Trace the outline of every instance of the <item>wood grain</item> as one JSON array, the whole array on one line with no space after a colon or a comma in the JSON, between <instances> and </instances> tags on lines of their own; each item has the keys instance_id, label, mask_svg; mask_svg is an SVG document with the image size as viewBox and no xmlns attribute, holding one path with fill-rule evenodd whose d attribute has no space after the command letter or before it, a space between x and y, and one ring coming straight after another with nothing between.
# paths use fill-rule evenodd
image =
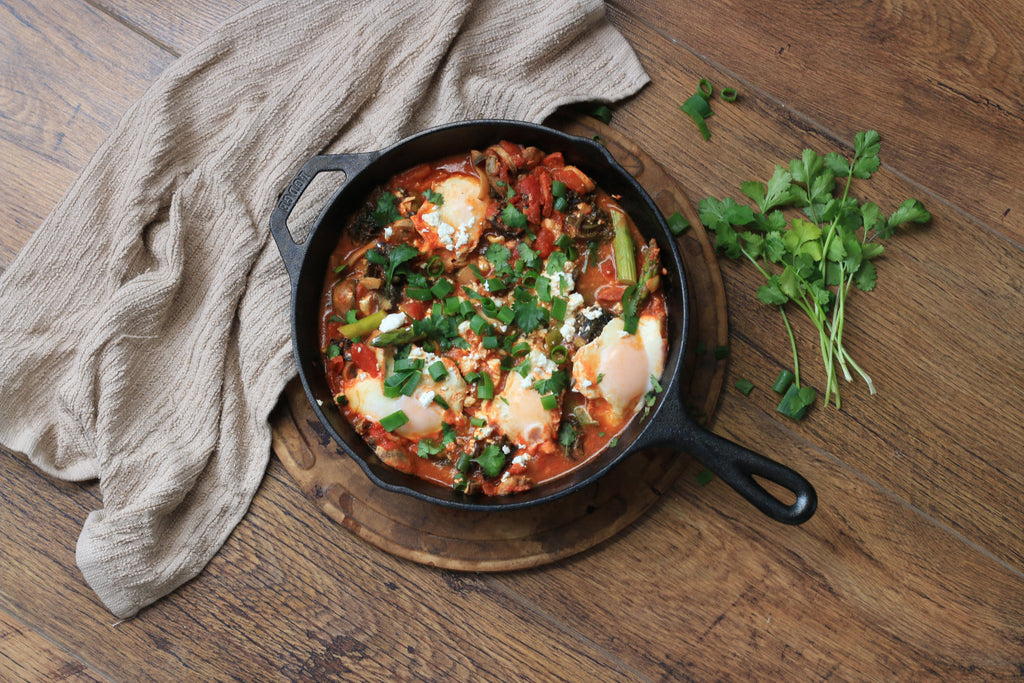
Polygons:
<instances>
[{"instance_id":1,"label":"wood grain","mask_svg":"<svg viewBox=\"0 0 1024 683\"><path fill-rule=\"evenodd\" d=\"M831 6L810 0L767 4L731 0L713 3L686 2L680 11L664 13L653 0L615 0L625 13L658 19L646 22L648 29L681 42L743 92L753 90L791 111L795 124L826 131L842 140L851 140L856 130L879 129L885 141L884 163L913 178L929 192L1017 242L1024 245L1024 197L1020 189L1020 158L1024 157L1024 21L1024 4L1011 0L982 3L965 0L939 3L855 1Z\"/></svg>"},{"instance_id":2,"label":"wood grain","mask_svg":"<svg viewBox=\"0 0 1024 683\"><path fill-rule=\"evenodd\" d=\"M879 268L879 289L853 301L847 341L880 387L872 398L860 383L844 387L842 412L816 408L799 424L777 415L770 381L790 361L776 314L752 298L758 280L745 264L722 263L731 356L712 430L791 464L815 483L821 500L816 517L797 529L770 523L720 481L698 484L696 463L686 461L672 489L627 529L592 549L532 570L483 574L450 572L401 559L345 532L308 501L276 458L244 519L203 574L129 621L117 624L81 579L73 554L85 515L102 506L99 487L50 481L18 454L0 453L0 680L162 681L427 680L474 679L684 681L806 680L1017 681L1024 679L1024 543L1021 538L1022 346L1024 197L1020 190L1023 6L1010 0L823 3L727 0L713 4L613 0L608 15L634 45L653 81L639 95L616 107L612 127L640 144L695 202L708 195L737 197L740 181L763 176L807 147L833 149L867 126L883 133L883 170L870 185L872 197L889 210L906 196L920 196L936 218L928 228L896 238ZM129 106L160 71L246 2L14 1L0 5L0 270L7 266ZM741 90L731 106L716 103L708 143L677 108L703 76ZM741 375L758 385L748 398L731 387ZM815 351L807 327L797 328L807 358ZM822 380L807 361L808 380Z\"/></svg>"},{"instance_id":3,"label":"wood grain","mask_svg":"<svg viewBox=\"0 0 1024 683\"><path fill-rule=\"evenodd\" d=\"M972 538L1019 569L1024 569L1024 540L1019 531L1024 520L1017 498L1024 479L1016 464L1018 450L1011 446L1024 440L1024 423L1013 417L1022 407L1013 390L1024 385L1024 339L1017 331L1023 328L1024 261L1020 249L1004 239L985 239L987 232L977 228L972 239L958 214L942 204L930 204L932 222L891 239L879 264L878 288L869 294L854 292L848 313L845 340L852 354L874 379L880 394L870 397L863 382L843 385L843 412L828 408L792 429L925 512ZM668 129L673 133L655 156L675 177L686 178L695 201L706 196L744 198L737 189L744 179L769 177L774 163L786 164L808 146L823 152L839 148L823 129L811 137L770 100L751 92L731 107L716 106L711 141L705 145L687 117L669 107L643 107L647 97L661 103L685 87L693 88L702 75L722 84L729 78L690 55L665 61L657 33L623 15L620 25L639 50L655 82L618 114L651 137ZM748 263L721 263L729 302L733 377L747 376L763 389L753 396L758 408L771 414L778 400L768 389L781 368L793 366L788 340L778 314L756 301L755 291L764 280ZM885 167L861 188L888 213L918 190ZM804 320L794 319L806 380L822 392L825 383L813 327ZM631 115L635 106L654 111L642 118ZM987 275L982 279L972 275L981 267Z\"/></svg>"},{"instance_id":4,"label":"wood grain","mask_svg":"<svg viewBox=\"0 0 1024 683\"><path fill-rule=\"evenodd\" d=\"M5 268L78 175L92 154L127 108L174 58L110 16L82 3L37 3L15 0L0 6L0 42L5 56L0 65L0 195L13 199L0 204L0 271Z\"/></svg>"}]
</instances>

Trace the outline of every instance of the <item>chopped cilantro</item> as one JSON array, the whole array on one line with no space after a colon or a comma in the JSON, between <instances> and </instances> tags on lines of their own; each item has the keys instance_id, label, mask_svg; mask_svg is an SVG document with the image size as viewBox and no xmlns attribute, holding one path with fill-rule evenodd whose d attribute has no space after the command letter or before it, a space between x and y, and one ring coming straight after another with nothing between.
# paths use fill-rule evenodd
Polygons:
<instances>
[{"instance_id":1,"label":"chopped cilantro","mask_svg":"<svg viewBox=\"0 0 1024 683\"><path fill-rule=\"evenodd\" d=\"M495 477L499 475L505 466L506 457L499 446L492 443L485 447L477 458L471 460L477 463L485 475L489 477Z\"/></svg>"},{"instance_id":2,"label":"chopped cilantro","mask_svg":"<svg viewBox=\"0 0 1024 683\"><path fill-rule=\"evenodd\" d=\"M508 204L500 213L501 220L510 228L517 229L526 227L527 221L525 214L512 204ZM512 192L511 188L509 191Z\"/></svg>"}]
</instances>

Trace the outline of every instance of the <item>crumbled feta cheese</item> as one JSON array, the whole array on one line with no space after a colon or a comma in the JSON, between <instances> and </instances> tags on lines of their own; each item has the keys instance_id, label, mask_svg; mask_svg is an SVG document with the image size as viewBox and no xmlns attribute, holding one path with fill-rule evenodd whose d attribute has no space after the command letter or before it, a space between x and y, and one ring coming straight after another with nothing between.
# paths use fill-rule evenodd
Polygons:
<instances>
[{"instance_id":1,"label":"crumbled feta cheese","mask_svg":"<svg viewBox=\"0 0 1024 683\"><path fill-rule=\"evenodd\" d=\"M393 233L393 229L389 224L384 230L384 235L385 239L390 239Z\"/></svg>"},{"instance_id":2,"label":"crumbled feta cheese","mask_svg":"<svg viewBox=\"0 0 1024 683\"><path fill-rule=\"evenodd\" d=\"M428 407L433 401L436 393L432 390L427 390L420 395L419 400L420 404L424 407Z\"/></svg>"},{"instance_id":3,"label":"crumbled feta cheese","mask_svg":"<svg viewBox=\"0 0 1024 683\"><path fill-rule=\"evenodd\" d=\"M583 310L582 315L586 318L590 320L595 320L599 318L603 313L603 309L595 305L590 307Z\"/></svg>"},{"instance_id":4,"label":"crumbled feta cheese","mask_svg":"<svg viewBox=\"0 0 1024 683\"><path fill-rule=\"evenodd\" d=\"M563 340L570 340L576 335L576 329L575 318L567 318L566 320L560 328L560 333Z\"/></svg>"},{"instance_id":5,"label":"crumbled feta cheese","mask_svg":"<svg viewBox=\"0 0 1024 683\"><path fill-rule=\"evenodd\" d=\"M379 325L379 331L383 333L395 330L402 326L406 320L406 315L402 312L386 315Z\"/></svg>"},{"instance_id":6,"label":"crumbled feta cheese","mask_svg":"<svg viewBox=\"0 0 1024 683\"><path fill-rule=\"evenodd\" d=\"M579 309L583 304L584 301L582 295L577 292L574 292L567 297L567 313L572 313Z\"/></svg>"},{"instance_id":7,"label":"crumbled feta cheese","mask_svg":"<svg viewBox=\"0 0 1024 683\"><path fill-rule=\"evenodd\" d=\"M464 320L459 324L457 329L461 336L465 336L467 332L469 332L471 328L470 322L468 320Z\"/></svg>"},{"instance_id":8,"label":"crumbled feta cheese","mask_svg":"<svg viewBox=\"0 0 1024 683\"><path fill-rule=\"evenodd\" d=\"M543 353L536 349L532 349L529 355L531 370L542 372L549 376L557 370L557 364L555 363Z\"/></svg>"},{"instance_id":9,"label":"crumbled feta cheese","mask_svg":"<svg viewBox=\"0 0 1024 683\"><path fill-rule=\"evenodd\" d=\"M502 452L506 455L510 454L511 450L509 446L504 444L501 448Z\"/></svg>"},{"instance_id":10,"label":"crumbled feta cheese","mask_svg":"<svg viewBox=\"0 0 1024 683\"><path fill-rule=\"evenodd\" d=\"M527 454L521 454L514 457L512 461L513 465L526 465L530 460L530 456Z\"/></svg>"}]
</instances>

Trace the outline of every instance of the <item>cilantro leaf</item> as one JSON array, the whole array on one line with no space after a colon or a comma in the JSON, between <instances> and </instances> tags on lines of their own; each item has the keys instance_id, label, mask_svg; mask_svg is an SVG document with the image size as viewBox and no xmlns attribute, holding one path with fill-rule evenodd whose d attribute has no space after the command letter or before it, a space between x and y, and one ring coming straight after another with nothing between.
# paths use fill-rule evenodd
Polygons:
<instances>
[{"instance_id":1,"label":"cilantro leaf","mask_svg":"<svg viewBox=\"0 0 1024 683\"><path fill-rule=\"evenodd\" d=\"M397 207L397 199L395 195L389 192L385 192L378 198L376 207L371 214L373 220L378 227L384 227L393 223L402 217Z\"/></svg>"},{"instance_id":2,"label":"cilantro leaf","mask_svg":"<svg viewBox=\"0 0 1024 683\"><path fill-rule=\"evenodd\" d=\"M444 199L443 195L429 188L423 192L422 195L427 201L437 206L442 206L444 203Z\"/></svg>"},{"instance_id":3,"label":"cilantro leaf","mask_svg":"<svg viewBox=\"0 0 1024 683\"><path fill-rule=\"evenodd\" d=\"M524 213L511 204L507 204L500 213L501 220L510 228L514 229L525 228L527 224L527 219Z\"/></svg>"},{"instance_id":4,"label":"cilantro leaf","mask_svg":"<svg viewBox=\"0 0 1024 683\"><path fill-rule=\"evenodd\" d=\"M853 282L859 290L867 292L871 291L875 288L877 276L877 272L874 264L870 261L864 260L855 274Z\"/></svg>"},{"instance_id":5,"label":"cilantro leaf","mask_svg":"<svg viewBox=\"0 0 1024 683\"><path fill-rule=\"evenodd\" d=\"M549 317L548 309L538 306L533 300L519 302L515 308L515 324L524 332L528 334L547 324Z\"/></svg>"},{"instance_id":6,"label":"cilantro leaf","mask_svg":"<svg viewBox=\"0 0 1024 683\"><path fill-rule=\"evenodd\" d=\"M493 443L487 445L481 452L477 458L472 459L472 462L476 462L481 468L485 475L489 477L495 477L499 475L505 466L506 456L498 445Z\"/></svg>"},{"instance_id":7,"label":"cilantro leaf","mask_svg":"<svg viewBox=\"0 0 1024 683\"><path fill-rule=\"evenodd\" d=\"M906 199L886 221L885 235L880 234L879 237L884 237L891 236L900 225L910 222L921 223L928 222L931 218L930 213L926 210L921 202L915 199Z\"/></svg>"},{"instance_id":8,"label":"cilantro leaf","mask_svg":"<svg viewBox=\"0 0 1024 683\"><path fill-rule=\"evenodd\" d=\"M713 230L722 223L729 225L742 226L754 221L753 210L748 206L737 204L735 200L731 198L720 200L710 197L700 201L698 206L700 219L704 225Z\"/></svg>"}]
</instances>

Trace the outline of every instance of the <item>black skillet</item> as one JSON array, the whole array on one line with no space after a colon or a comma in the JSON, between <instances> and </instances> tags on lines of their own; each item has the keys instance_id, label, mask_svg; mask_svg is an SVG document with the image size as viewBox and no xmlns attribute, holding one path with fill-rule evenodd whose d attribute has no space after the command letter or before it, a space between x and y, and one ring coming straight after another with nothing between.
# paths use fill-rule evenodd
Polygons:
<instances>
[{"instance_id":1,"label":"black skillet","mask_svg":"<svg viewBox=\"0 0 1024 683\"><path fill-rule=\"evenodd\" d=\"M707 431L692 420L683 406L681 377L688 323L686 279L681 255L660 211L636 180L618 164L600 143L539 125L505 120L472 120L420 132L379 152L316 156L307 161L282 194L271 216L270 228L280 250L291 281L293 346L299 374L312 408L329 433L378 486L447 507L483 511L509 510L548 502L584 488L609 473L615 465L632 454L651 447L666 447L690 454L768 516L786 524L802 524L815 513L817 498L812 485L794 470ZM668 353L659 398L645 419L636 418L620 437L619 442L567 475L523 493L499 497L468 496L390 468L381 461L333 406L322 367L318 327L319 305L328 259L351 212L360 207L373 189L397 173L415 165L473 149L483 149L503 139L548 151L563 151L566 163L578 166L608 192L621 197L620 202L645 237L657 239L668 275L662 279L668 306ZM315 176L324 171L342 171L346 176L302 243L296 243L287 226L288 217ZM796 500L788 504L771 494L756 478L772 481L792 493Z\"/></svg>"}]
</instances>

